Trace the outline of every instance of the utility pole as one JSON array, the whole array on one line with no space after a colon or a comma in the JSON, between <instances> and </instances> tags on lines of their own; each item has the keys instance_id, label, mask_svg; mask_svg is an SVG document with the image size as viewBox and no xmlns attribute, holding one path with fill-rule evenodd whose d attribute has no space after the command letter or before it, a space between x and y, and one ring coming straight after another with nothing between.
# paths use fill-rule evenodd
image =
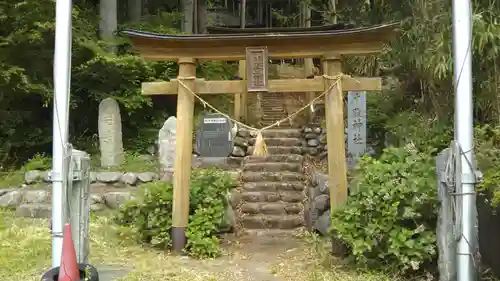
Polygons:
<instances>
[{"instance_id":1,"label":"utility pole","mask_svg":"<svg viewBox=\"0 0 500 281\"><path fill-rule=\"evenodd\" d=\"M458 229L457 262L457 281L474 281L476 277L474 265L475 226L475 182L476 182L473 152L473 115L472 92L472 55L471 51L472 39L471 7L470 0L453 0L453 44L454 66L455 106L455 137L460 147L461 175L461 189L456 196L458 203L462 206L460 215L462 219L460 223L461 227Z\"/></svg>"},{"instance_id":2,"label":"utility pole","mask_svg":"<svg viewBox=\"0 0 500 281\"><path fill-rule=\"evenodd\" d=\"M56 267L60 266L62 251L62 239L64 218L63 207L63 195L66 190L67 180L67 164L65 160L68 156L66 152L66 148L68 141L69 99L69 95L71 66L72 10L72 1L62 0L57 0L56 5L56 24L55 39L54 68L53 72L54 78L53 111L53 157L51 178L52 184L52 267Z\"/></svg>"}]
</instances>

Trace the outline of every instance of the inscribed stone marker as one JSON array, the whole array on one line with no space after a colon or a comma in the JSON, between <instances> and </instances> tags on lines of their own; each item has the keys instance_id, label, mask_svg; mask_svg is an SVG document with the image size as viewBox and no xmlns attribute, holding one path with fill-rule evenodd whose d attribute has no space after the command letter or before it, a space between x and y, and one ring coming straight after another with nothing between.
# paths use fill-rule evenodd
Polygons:
<instances>
[{"instance_id":1,"label":"inscribed stone marker","mask_svg":"<svg viewBox=\"0 0 500 281\"><path fill-rule=\"evenodd\" d=\"M348 147L347 162L348 168L353 168L356 164L358 158L366 153L367 117L366 108L366 91L350 91L348 94L348 124L347 131L348 129L347 149Z\"/></svg>"},{"instance_id":2,"label":"inscribed stone marker","mask_svg":"<svg viewBox=\"0 0 500 281\"><path fill-rule=\"evenodd\" d=\"M101 167L111 167L123 164L124 158L122 136L122 128L120 111L118 103L113 98L107 98L102 100L99 106L98 127L99 141L101 156Z\"/></svg>"},{"instance_id":3,"label":"inscribed stone marker","mask_svg":"<svg viewBox=\"0 0 500 281\"><path fill-rule=\"evenodd\" d=\"M170 116L164 123L158 134L159 156L159 161L162 168L167 169L173 169L174 165L176 149L176 117Z\"/></svg>"},{"instance_id":4,"label":"inscribed stone marker","mask_svg":"<svg viewBox=\"0 0 500 281\"><path fill-rule=\"evenodd\" d=\"M208 114L202 117L202 121L197 131L196 138L196 145L197 151L201 157L228 157L233 149L233 145L232 122L227 118L219 114Z\"/></svg>"}]
</instances>

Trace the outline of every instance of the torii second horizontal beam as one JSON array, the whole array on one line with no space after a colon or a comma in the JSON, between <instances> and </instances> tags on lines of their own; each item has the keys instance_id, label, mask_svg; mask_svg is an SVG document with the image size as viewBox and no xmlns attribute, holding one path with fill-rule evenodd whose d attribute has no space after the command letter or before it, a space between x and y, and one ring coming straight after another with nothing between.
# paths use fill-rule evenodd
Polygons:
<instances>
[{"instance_id":1,"label":"torii second horizontal beam","mask_svg":"<svg viewBox=\"0 0 500 281\"><path fill-rule=\"evenodd\" d=\"M296 92L323 92L325 89L325 79L321 76L317 76L312 79L287 79L269 80L269 92L277 93ZM208 95L209 94L234 94L246 92L247 80L209 81L202 79L196 79L195 90L196 94ZM380 91L382 87L381 78L375 77L371 78L357 77L353 78L349 77L343 77L341 85L343 91ZM175 79L169 82L146 82L142 83L142 95L176 95L178 91L178 83Z\"/></svg>"}]
</instances>

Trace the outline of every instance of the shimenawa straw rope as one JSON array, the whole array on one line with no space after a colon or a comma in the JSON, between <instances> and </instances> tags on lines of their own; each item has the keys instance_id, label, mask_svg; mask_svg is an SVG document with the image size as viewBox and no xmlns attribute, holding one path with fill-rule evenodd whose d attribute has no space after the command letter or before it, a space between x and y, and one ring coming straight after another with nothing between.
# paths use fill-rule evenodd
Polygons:
<instances>
[{"instance_id":1,"label":"shimenawa straw rope","mask_svg":"<svg viewBox=\"0 0 500 281\"><path fill-rule=\"evenodd\" d=\"M194 76L188 77L177 77L176 81L190 93L198 99L204 106L208 107L217 113L227 118L233 122L244 128L257 132L253 153L254 156L267 156L267 146L263 137L262 132L269 129L279 125L284 122L293 118L312 105L321 98L334 87L337 86L338 91L341 91L341 82L342 78L352 76L341 73L334 76L322 75L323 78L330 80L336 80L325 91L310 102L306 105L284 118L268 126L258 129L243 123L230 117L230 116L222 112L207 102L197 94L192 91L182 80L193 80L198 79Z\"/></svg>"}]
</instances>

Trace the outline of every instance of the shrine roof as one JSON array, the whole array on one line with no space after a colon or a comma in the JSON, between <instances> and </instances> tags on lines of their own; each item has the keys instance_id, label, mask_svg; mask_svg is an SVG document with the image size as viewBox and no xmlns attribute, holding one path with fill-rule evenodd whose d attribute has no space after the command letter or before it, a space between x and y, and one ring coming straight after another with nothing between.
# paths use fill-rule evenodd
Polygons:
<instances>
[{"instance_id":1,"label":"shrine roof","mask_svg":"<svg viewBox=\"0 0 500 281\"><path fill-rule=\"evenodd\" d=\"M338 24L334 24L318 26L308 27L274 27L270 28L258 26L251 25L243 29L239 26L211 26L206 28L209 34L222 34L261 33L279 33L302 32L329 31L340 30L353 29L355 26L351 24L339 23Z\"/></svg>"},{"instance_id":2,"label":"shrine roof","mask_svg":"<svg viewBox=\"0 0 500 281\"><path fill-rule=\"evenodd\" d=\"M267 47L269 57L278 59L291 58L319 57L328 53L334 53L340 55L363 55L380 53L384 44L393 38L397 22L373 26L341 29L331 29L332 25L320 30L316 27L288 29L281 31L260 32L255 29L247 33L211 34L186 34L180 35L164 34L128 29L119 32L131 39L134 49L147 59L158 60L174 60L184 56L204 60L245 60L245 47Z\"/></svg>"}]
</instances>

